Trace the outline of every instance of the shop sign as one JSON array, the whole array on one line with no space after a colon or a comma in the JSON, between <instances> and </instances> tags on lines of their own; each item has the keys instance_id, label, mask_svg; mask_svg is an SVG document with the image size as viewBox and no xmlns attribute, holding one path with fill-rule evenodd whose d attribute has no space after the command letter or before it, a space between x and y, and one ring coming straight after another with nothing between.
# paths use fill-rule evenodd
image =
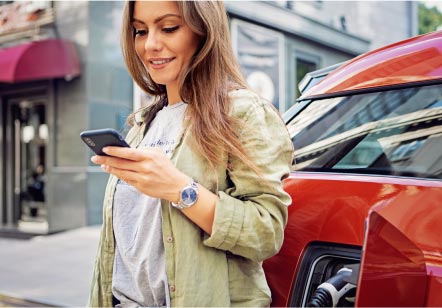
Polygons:
<instances>
[{"instance_id":1,"label":"shop sign","mask_svg":"<svg viewBox=\"0 0 442 308\"><path fill-rule=\"evenodd\" d=\"M5 37L14 35L13 39L21 38L21 34L29 35L29 30L38 30L40 26L53 23L55 18L54 17L53 9L50 1L19 1L0 6L0 43L10 39Z\"/></svg>"}]
</instances>

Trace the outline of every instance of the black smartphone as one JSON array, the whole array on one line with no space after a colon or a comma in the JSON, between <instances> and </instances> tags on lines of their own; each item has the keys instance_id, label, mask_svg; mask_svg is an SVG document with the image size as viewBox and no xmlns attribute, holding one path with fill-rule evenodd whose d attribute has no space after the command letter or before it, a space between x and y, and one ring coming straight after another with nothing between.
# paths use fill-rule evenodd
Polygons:
<instances>
[{"instance_id":1,"label":"black smartphone","mask_svg":"<svg viewBox=\"0 0 442 308\"><path fill-rule=\"evenodd\" d=\"M98 155L109 156L103 152L102 149L107 146L111 146L130 147L126 142L122 136L114 129L108 128L103 129L83 131L80 135L81 138L86 144L90 149Z\"/></svg>"}]
</instances>

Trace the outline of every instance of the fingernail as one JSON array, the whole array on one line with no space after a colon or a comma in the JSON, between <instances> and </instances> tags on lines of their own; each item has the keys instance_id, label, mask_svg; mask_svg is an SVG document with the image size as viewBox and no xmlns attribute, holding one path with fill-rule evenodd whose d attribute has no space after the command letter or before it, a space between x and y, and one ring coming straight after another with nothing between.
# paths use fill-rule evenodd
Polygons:
<instances>
[{"instance_id":1,"label":"fingernail","mask_svg":"<svg viewBox=\"0 0 442 308\"><path fill-rule=\"evenodd\" d=\"M105 165L101 165L101 168L103 171L107 171L107 166Z\"/></svg>"},{"instance_id":2,"label":"fingernail","mask_svg":"<svg viewBox=\"0 0 442 308\"><path fill-rule=\"evenodd\" d=\"M98 159L96 156L92 156L91 159L92 162L96 163Z\"/></svg>"},{"instance_id":3,"label":"fingernail","mask_svg":"<svg viewBox=\"0 0 442 308\"><path fill-rule=\"evenodd\" d=\"M101 150L105 153L108 153L108 149L109 148L105 147Z\"/></svg>"}]
</instances>

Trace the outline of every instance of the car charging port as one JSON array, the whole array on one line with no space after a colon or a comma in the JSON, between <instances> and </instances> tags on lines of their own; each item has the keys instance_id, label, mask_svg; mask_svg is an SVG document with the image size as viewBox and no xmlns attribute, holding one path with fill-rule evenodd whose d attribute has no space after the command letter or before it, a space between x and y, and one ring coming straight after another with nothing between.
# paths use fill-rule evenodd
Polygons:
<instances>
[{"instance_id":1,"label":"car charging port","mask_svg":"<svg viewBox=\"0 0 442 308\"><path fill-rule=\"evenodd\" d=\"M343 307L354 306L357 282L360 264L351 264L353 265L348 265L342 268L333 276L329 279L318 286L310 300L308 307Z\"/></svg>"}]
</instances>

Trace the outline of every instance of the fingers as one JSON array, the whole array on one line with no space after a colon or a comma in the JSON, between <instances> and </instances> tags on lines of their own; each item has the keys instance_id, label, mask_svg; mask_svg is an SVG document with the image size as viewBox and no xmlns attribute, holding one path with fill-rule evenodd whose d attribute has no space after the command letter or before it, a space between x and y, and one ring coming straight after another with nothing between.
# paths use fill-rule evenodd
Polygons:
<instances>
[{"instance_id":1,"label":"fingers","mask_svg":"<svg viewBox=\"0 0 442 308\"><path fill-rule=\"evenodd\" d=\"M141 151L140 149L121 147L116 147L111 146L103 148L103 152L113 157L117 157L127 159L127 160L138 161L142 160L146 158L146 151Z\"/></svg>"},{"instance_id":2,"label":"fingers","mask_svg":"<svg viewBox=\"0 0 442 308\"><path fill-rule=\"evenodd\" d=\"M98 164L104 166L114 167L128 170L135 171L139 168L137 164L137 162L129 160L122 158L107 156L97 156L99 155L91 157L91 161L96 164Z\"/></svg>"},{"instance_id":3,"label":"fingers","mask_svg":"<svg viewBox=\"0 0 442 308\"><path fill-rule=\"evenodd\" d=\"M114 167L117 167L123 169L136 170L140 167L133 164L137 162L152 161L159 159L164 158L163 151L153 148L148 148L136 149L117 147L105 147L102 151L110 156L101 156L97 155L92 157L91 161L96 164L107 165Z\"/></svg>"},{"instance_id":4,"label":"fingers","mask_svg":"<svg viewBox=\"0 0 442 308\"><path fill-rule=\"evenodd\" d=\"M109 173L115 176L121 180L122 180L130 185L135 187L137 182L137 178L140 176L137 173L129 170L121 169L115 167L111 167L107 165L102 165L101 167L104 171Z\"/></svg>"}]
</instances>

